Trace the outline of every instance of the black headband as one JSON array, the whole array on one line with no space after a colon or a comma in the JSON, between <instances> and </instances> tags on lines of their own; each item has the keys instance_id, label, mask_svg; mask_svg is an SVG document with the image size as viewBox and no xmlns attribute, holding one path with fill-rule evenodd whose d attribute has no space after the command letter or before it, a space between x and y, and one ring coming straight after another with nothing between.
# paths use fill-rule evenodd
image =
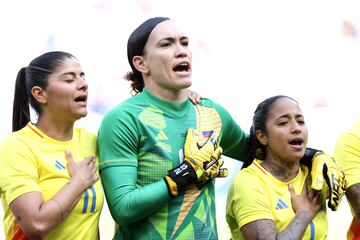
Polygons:
<instances>
[{"instance_id":1,"label":"black headband","mask_svg":"<svg viewBox=\"0 0 360 240\"><path fill-rule=\"evenodd\" d=\"M128 60L131 67L134 73L138 72L134 66L133 65L132 60L134 56L141 56L143 55L143 51L149 36L154 28L160 23L166 20L169 20L169 18L163 17L156 17L148 19L144 22L138 27L133 31L128 40L127 49Z\"/></svg>"}]
</instances>

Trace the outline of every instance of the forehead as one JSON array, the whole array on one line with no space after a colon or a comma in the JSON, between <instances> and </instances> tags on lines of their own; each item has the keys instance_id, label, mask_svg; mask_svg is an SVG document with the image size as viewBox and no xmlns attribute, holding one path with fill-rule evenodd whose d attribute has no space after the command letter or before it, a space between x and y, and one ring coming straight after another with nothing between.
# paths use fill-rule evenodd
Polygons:
<instances>
[{"instance_id":1,"label":"forehead","mask_svg":"<svg viewBox=\"0 0 360 240\"><path fill-rule=\"evenodd\" d=\"M174 21L170 20L165 20L157 25L153 30L149 36L148 42L157 42L161 40L161 39L170 38L178 38L186 36L184 33Z\"/></svg>"},{"instance_id":2,"label":"forehead","mask_svg":"<svg viewBox=\"0 0 360 240\"><path fill-rule=\"evenodd\" d=\"M288 98L283 97L278 99L277 99L272 105L269 110L269 118L278 118L287 115L297 115L301 114L302 116L302 112L298 104L294 101Z\"/></svg>"},{"instance_id":3,"label":"forehead","mask_svg":"<svg viewBox=\"0 0 360 240\"><path fill-rule=\"evenodd\" d=\"M74 58L70 58L66 57L68 58L64 58L59 64L56 70L56 73L61 74L65 72L73 72L78 70L82 68L81 67L80 64L78 60Z\"/></svg>"}]
</instances>

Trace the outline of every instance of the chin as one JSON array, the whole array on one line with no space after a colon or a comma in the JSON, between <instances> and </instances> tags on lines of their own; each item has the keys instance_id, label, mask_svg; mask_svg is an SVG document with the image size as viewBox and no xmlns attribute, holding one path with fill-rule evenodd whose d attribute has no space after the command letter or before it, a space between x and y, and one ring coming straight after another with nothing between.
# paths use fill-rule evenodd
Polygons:
<instances>
[{"instance_id":1,"label":"chin","mask_svg":"<svg viewBox=\"0 0 360 240\"><path fill-rule=\"evenodd\" d=\"M302 159L304 155L305 154L299 154L295 156L295 157L297 161Z\"/></svg>"},{"instance_id":2,"label":"chin","mask_svg":"<svg viewBox=\"0 0 360 240\"><path fill-rule=\"evenodd\" d=\"M86 117L88 112L86 111L84 112L82 112L78 114L78 119L85 117Z\"/></svg>"},{"instance_id":3,"label":"chin","mask_svg":"<svg viewBox=\"0 0 360 240\"><path fill-rule=\"evenodd\" d=\"M192 80L190 79L188 80L183 82L182 87L183 88L187 88L191 87L192 83Z\"/></svg>"}]
</instances>

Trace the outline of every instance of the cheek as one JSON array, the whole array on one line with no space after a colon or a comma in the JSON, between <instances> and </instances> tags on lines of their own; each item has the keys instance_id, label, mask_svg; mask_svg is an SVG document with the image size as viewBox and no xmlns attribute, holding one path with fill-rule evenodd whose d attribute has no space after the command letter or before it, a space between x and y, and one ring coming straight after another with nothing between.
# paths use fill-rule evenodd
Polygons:
<instances>
[{"instance_id":1,"label":"cheek","mask_svg":"<svg viewBox=\"0 0 360 240\"><path fill-rule=\"evenodd\" d=\"M162 60L156 59L154 59L149 66L150 71L153 76L160 76L164 74L167 70L166 68L168 63L165 63L167 62Z\"/></svg>"},{"instance_id":2,"label":"cheek","mask_svg":"<svg viewBox=\"0 0 360 240\"><path fill-rule=\"evenodd\" d=\"M69 91L59 89L55 94L54 92L54 97L55 95L58 99L59 100L63 100L68 99L70 95Z\"/></svg>"},{"instance_id":3,"label":"cheek","mask_svg":"<svg viewBox=\"0 0 360 240\"><path fill-rule=\"evenodd\" d=\"M306 127L303 131L304 142L306 146L308 142L308 130Z\"/></svg>"},{"instance_id":4,"label":"cheek","mask_svg":"<svg viewBox=\"0 0 360 240\"><path fill-rule=\"evenodd\" d=\"M287 143L287 138L288 140L286 133L279 131L272 131L274 132L269 132L268 137L268 143L271 145L275 146L282 147Z\"/></svg>"},{"instance_id":5,"label":"cheek","mask_svg":"<svg viewBox=\"0 0 360 240\"><path fill-rule=\"evenodd\" d=\"M56 89L57 90L51 92L51 96L50 97L52 101L57 102L63 102L67 101L72 98L73 91L71 89L67 88L62 88L60 87Z\"/></svg>"},{"instance_id":6,"label":"cheek","mask_svg":"<svg viewBox=\"0 0 360 240\"><path fill-rule=\"evenodd\" d=\"M192 59L192 51L189 50L188 52L188 56L191 61Z\"/></svg>"}]
</instances>

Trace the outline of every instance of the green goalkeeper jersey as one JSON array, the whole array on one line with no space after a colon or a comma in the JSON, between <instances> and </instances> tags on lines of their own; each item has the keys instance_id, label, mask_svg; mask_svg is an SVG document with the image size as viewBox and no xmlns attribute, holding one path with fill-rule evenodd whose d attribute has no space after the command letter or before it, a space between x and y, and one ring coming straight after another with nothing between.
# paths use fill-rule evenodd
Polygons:
<instances>
[{"instance_id":1,"label":"green goalkeeper jersey","mask_svg":"<svg viewBox=\"0 0 360 240\"><path fill-rule=\"evenodd\" d=\"M215 132L220 136L219 144L224 149L224 155L237 159L242 159L247 150L246 141L246 135L225 109L211 100L205 99L198 105L194 105L188 100L182 103L172 103L159 98L144 89L143 92L125 101L116 107L106 115L101 124L98 136L98 143L100 158L100 172L109 208L114 219L118 223L115 239L217 239L214 184L213 180L194 186L175 198L169 198L166 185L163 179L169 170L179 165L183 160L183 147L186 133L188 128L200 129L205 137Z\"/></svg>"}]
</instances>

